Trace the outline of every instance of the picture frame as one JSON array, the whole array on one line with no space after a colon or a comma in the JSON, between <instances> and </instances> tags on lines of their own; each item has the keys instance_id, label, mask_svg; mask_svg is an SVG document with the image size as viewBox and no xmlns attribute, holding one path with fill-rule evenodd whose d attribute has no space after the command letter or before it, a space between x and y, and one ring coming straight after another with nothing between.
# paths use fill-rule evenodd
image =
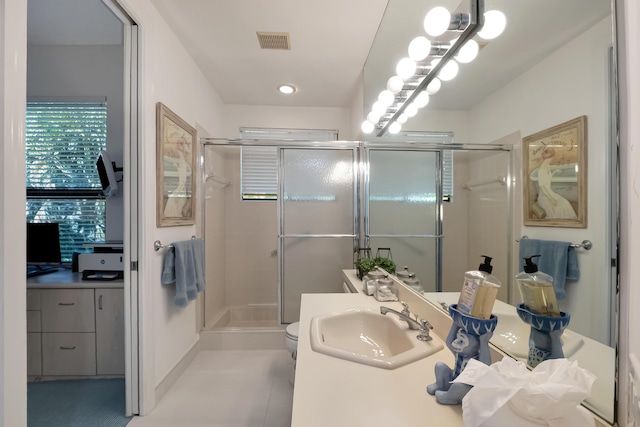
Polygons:
<instances>
[{"instance_id":1,"label":"picture frame","mask_svg":"<svg viewBox=\"0 0 640 427\"><path fill-rule=\"evenodd\" d=\"M587 228L587 116L581 116L523 138L523 200L524 226L531 226Z\"/></svg>"},{"instance_id":2,"label":"picture frame","mask_svg":"<svg viewBox=\"0 0 640 427\"><path fill-rule=\"evenodd\" d=\"M183 226L195 224L196 196L195 176L197 149L197 130L159 101L156 106L156 117L157 127L156 131L157 189L156 199L157 227Z\"/></svg>"}]
</instances>

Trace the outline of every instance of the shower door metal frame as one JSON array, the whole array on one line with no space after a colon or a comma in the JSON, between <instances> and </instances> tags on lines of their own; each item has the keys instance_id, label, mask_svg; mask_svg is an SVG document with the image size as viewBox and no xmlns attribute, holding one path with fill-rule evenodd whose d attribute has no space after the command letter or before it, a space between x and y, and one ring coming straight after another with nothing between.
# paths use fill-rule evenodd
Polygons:
<instances>
[{"instance_id":1,"label":"shower door metal frame","mask_svg":"<svg viewBox=\"0 0 640 427\"><path fill-rule=\"evenodd\" d=\"M403 151L427 151L438 152L441 160L443 150L460 151L493 151L509 153L509 160L507 165L506 190L507 203L509 210L507 229L507 251L511 258L507 265L507 277L512 278L514 269L512 260L515 258L513 253L514 231L514 205L513 192L515 152L512 145L502 144L468 144L432 142L406 137L400 138L387 137L370 139L361 144L365 151L362 174L362 180L365 191L363 203L364 216L363 221L364 229L362 233L364 247L368 247L370 237L411 237L400 235L387 236L379 235L373 236L369 235L369 193L369 150L376 149ZM428 237L437 238L437 275L436 292L442 292L442 240L444 236L442 232L442 165L440 159L438 165L439 173L437 173L437 201L438 205L437 212L438 223L435 234ZM513 285L510 278L507 285L507 302L512 301ZM442 134L454 136L448 133Z\"/></svg>"},{"instance_id":2,"label":"shower door metal frame","mask_svg":"<svg viewBox=\"0 0 640 427\"><path fill-rule=\"evenodd\" d=\"M361 142L351 141L332 141L323 143L317 142L312 144L302 145L291 144L283 145L278 145L279 172L278 181L278 239L279 243L278 248L278 259L279 263L278 276L278 296L280 301L278 315L278 322L283 325L284 311L284 274L285 260L284 251L285 239L290 238L352 238L354 251L358 248L360 224L359 202L358 197L360 189L359 171ZM353 213L352 234L288 234L284 233L285 216L284 213L284 186L286 178L282 179L284 175L284 150L288 149L321 150L352 150Z\"/></svg>"},{"instance_id":3,"label":"shower door metal frame","mask_svg":"<svg viewBox=\"0 0 640 427\"><path fill-rule=\"evenodd\" d=\"M435 247L436 255L436 292L442 292L442 240L444 236L442 233L442 168L443 148L436 148L424 146L417 144L364 144L365 158L363 172L364 200L363 199L364 211L364 230L363 234L364 240L364 247L370 247L370 239L378 237L381 238L436 238L436 243ZM435 234L371 234L370 229L370 151L408 151L429 152L437 154L436 163L436 193Z\"/></svg>"}]
</instances>

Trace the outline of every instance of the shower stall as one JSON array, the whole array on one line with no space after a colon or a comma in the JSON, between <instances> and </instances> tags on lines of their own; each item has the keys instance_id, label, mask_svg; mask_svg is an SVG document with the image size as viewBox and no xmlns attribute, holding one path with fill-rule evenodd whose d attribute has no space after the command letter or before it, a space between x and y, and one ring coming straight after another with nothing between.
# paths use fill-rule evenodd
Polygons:
<instances>
[{"instance_id":1,"label":"shower stall","mask_svg":"<svg viewBox=\"0 0 640 427\"><path fill-rule=\"evenodd\" d=\"M291 141L205 139L201 147L202 191L207 281L204 299L203 330L272 329L298 320L301 293L342 292L342 269L352 269L359 248L389 248L399 270L406 266L419 277L425 291L458 291L462 281L462 274L478 263L480 255L494 255L496 270L510 278L511 202L511 145L464 145L400 141L368 142L337 141L306 143ZM241 185L243 147L271 147L276 151L277 195L270 200L243 200ZM453 152L455 195L442 193L442 156L448 150ZM487 173L494 178L487 183L475 184L486 180ZM501 299L508 300L506 288Z\"/></svg>"}]
</instances>

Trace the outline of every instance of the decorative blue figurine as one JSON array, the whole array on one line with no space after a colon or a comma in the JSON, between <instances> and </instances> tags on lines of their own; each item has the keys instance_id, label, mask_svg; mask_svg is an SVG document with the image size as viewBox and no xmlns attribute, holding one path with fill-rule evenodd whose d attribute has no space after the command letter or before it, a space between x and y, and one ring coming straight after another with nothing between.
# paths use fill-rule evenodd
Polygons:
<instances>
[{"instance_id":1,"label":"decorative blue figurine","mask_svg":"<svg viewBox=\"0 0 640 427\"><path fill-rule=\"evenodd\" d=\"M568 326L570 319L570 313L560 312L561 317L554 317L539 315L532 312L523 304L517 305L517 312L519 316L523 321L531 326L531 330L529 340L529 351L527 364L534 369L541 362L548 359L564 358L561 337L564 330Z\"/></svg>"},{"instance_id":2,"label":"decorative blue figurine","mask_svg":"<svg viewBox=\"0 0 640 427\"><path fill-rule=\"evenodd\" d=\"M427 392L435 396L438 403L450 405L460 404L467 392L471 389L470 385L459 383L451 383L463 370L470 359L475 359L487 365L491 364L490 354L488 344L499 319L493 314L488 321L467 315L457 310L457 304L449 305L449 310L453 323L446 341L447 346L453 353L456 361L454 370L442 362L436 362L435 371L436 382L427 386Z\"/></svg>"}]
</instances>

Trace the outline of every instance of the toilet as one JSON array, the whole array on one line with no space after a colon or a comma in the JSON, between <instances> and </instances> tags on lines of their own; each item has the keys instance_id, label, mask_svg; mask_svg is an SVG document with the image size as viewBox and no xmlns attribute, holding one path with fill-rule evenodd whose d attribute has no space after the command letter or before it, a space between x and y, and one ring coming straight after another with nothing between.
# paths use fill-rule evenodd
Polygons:
<instances>
[{"instance_id":1,"label":"toilet","mask_svg":"<svg viewBox=\"0 0 640 427\"><path fill-rule=\"evenodd\" d=\"M294 361L294 365L290 376L289 381L292 385L294 384L295 374L295 361L297 357L298 334L299 332L299 322L295 322L286 326L285 333L285 343L287 350L291 352L291 356ZM343 281L343 293L350 293L355 292Z\"/></svg>"},{"instance_id":2,"label":"toilet","mask_svg":"<svg viewBox=\"0 0 640 427\"><path fill-rule=\"evenodd\" d=\"M288 325L285 330L285 344L287 349L291 352L291 356L294 361L294 365L290 375L289 381L293 386L295 377L295 362L297 355L298 336L299 328L299 322L295 322Z\"/></svg>"}]
</instances>

